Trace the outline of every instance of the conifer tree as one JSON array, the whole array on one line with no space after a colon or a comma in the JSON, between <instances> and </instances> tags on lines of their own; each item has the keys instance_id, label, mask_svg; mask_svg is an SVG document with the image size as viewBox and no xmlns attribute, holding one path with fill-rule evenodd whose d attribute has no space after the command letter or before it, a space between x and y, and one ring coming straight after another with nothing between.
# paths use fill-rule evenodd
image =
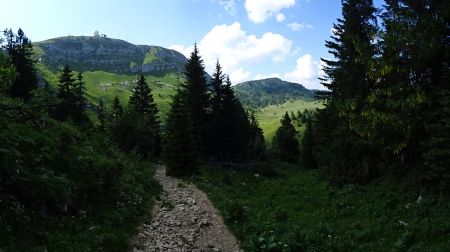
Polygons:
<instances>
[{"instance_id":1,"label":"conifer tree","mask_svg":"<svg viewBox=\"0 0 450 252\"><path fill-rule=\"evenodd\" d=\"M154 102L153 96L150 88L147 83L143 74L139 74L137 78L137 83L129 102L135 112L141 115L147 115L156 118L158 111L156 104Z\"/></svg>"},{"instance_id":2,"label":"conifer tree","mask_svg":"<svg viewBox=\"0 0 450 252\"><path fill-rule=\"evenodd\" d=\"M154 101L152 93L142 74L138 74L137 83L129 102L130 108L120 119L114 126L113 132L121 147L127 150L135 149L145 157L154 157L159 156L161 149L160 123L157 115L158 113L158 109Z\"/></svg>"},{"instance_id":3,"label":"conifer tree","mask_svg":"<svg viewBox=\"0 0 450 252\"><path fill-rule=\"evenodd\" d=\"M118 117L120 117L121 116L123 112L123 108L117 95L116 95L113 101L112 107L111 116L114 122Z\"/></svg>"},{"instance_id":4,"label":"conifer tree","mask_svg":"<svg viewBox=\"0 0 450 252\"><path fill-rule=\"evenodd\" d=\"M86 87L85 89L85 84L83 80L83 76L79 72L74 83L73 89L74 97L74 115L73 115L75 123L80 123L88 120L87 116L85 113L85 109L87 101L85 97Z\"/></svg>"},{"instance_id":5,"label":"conifer tree","mask_svg":"<svg viewBox=\"0 0 450 252\"><path fill-rule=\"evenodd\" d=\"M66 65L61 69L61 74L59 79L58 92L57 97L59 98L59 102L57 110L57 117L62 120L66 120L70 117L72 117L76 108L75 103L74 85L75 79L74 79L72 71L68 65Z\"/></svg>"},{"instance_id":6,"label":"conifer tree","mask_svg":"<svg viewBox=\"0 0 450 252\"><path fill-rule=\"evenodd\" d=\"M209 104L209 98L205 68L204 70L203 60L200 55L196 43L194 49L190 56L185 66L185 73L186 81L184 88L186 91L186 105L191 114L191 116L193 123L195 143L204 158L206 155L206 145L208 136L209 114L210 105Z\"/></svg>"},{"instance_id":7,"label":"conifer tree","mask_svg":"<svg viewBox=\"0 0 450 252\"><path fill-rule=\"evenodd\" d=\"M5 95L10 95L11 86L13 85L14 80L16 76L15 68L14 67L11 63L5 56L3 53L0 53L0 94Z\"/></svg>"},{"instance_id":8,"label":"conifer tree","mask_svg":"<svg viewBox=\"0 0 450 252\"><path fill-rule=\"evenodd\" d=\"M314 144L311 119L309 119L306 124L306 127L303 136L301 144L301 155L304 167L309 169L313 169L317 168L317 165L315 159L314 152L313 147L314 149Z\"/></svg>"},{"instance_id":9,"label":"conifer tree","mask_svg":"<svg viewBox=\"0 0 450 252\"><path fill-rule=\"evenodd\" d=\"M287 112L286 112L280 122L280 126L277 129L273 141L273 147L276 153L282 160L291 162L295 162L298 160L299 150L298 148L299 146L298 140L295 138L297 133Z\"/></svg>"},{"instance_id":10,"label":"conifer tree","mask_svg":"<svg viewBox=\"0 0 450 252\"><path fill-rule=\"evenodd\" d=\"M174 96L168 116L166 124L164 152L164 158L167 165L167 173L170 175L179 176L183 175L185 176L192 175L195 171L197 164L198 154L195 142L194 133L193 135L194 129L192 123L191 113L188 111L189 107L185 103L186 93L185 95L185 90L178 89L177 94Z\"/></svg>"},{"instance_id":11,"label":"conifer tree","mask_svg":"<svg viewBox=\"0 0 450 252\"><path fill-rule=\"evenodd\" d=\"M99 129L101 132L105 132L106 128L107 120L107 113L104 102L103 98L100 98L97 110L97 117L99 121Z\"/></svg>"},{"instance_id":12,"label":"conifer tree","mask_svg":"<svg viewBox=\"0 0 450 252\"><path fill-rule=\"evenodd\" d=\"M249 138L248 148L247 153L248 151L248 156L247 160L259 160L264 158L265 156L266 148L265 141L263 133L263 130L261 129L253 111L252 111L250 115L250 124L248 136Z\"/></svg>"},{"instance_id":13,"label":"conifer tree","mask_svg":"<svg viewBox=\"0 0 450 252\"><path fill-rule=\"evenodd\" d=\"M317 151L324 156L319 159L322 166L330 169L328 174L335 174L333 179L342 180L367 180L372 177L376 169L373 160L378 158L378 154L372 151L371 143L363 136L358 134L360 128L364 126L362 117L365 101L374 85L375 81L373 77L373 60L375 53L375 47L372 42L377 30L375 13L376 9L373 6L372 0L343 0L342 5L342 19L338 19L338 23L334 25L334 34L331 41L326 41L326 45L336 60L329 60L321 59L327 64L324 68L325 76L323 83L331 92L327 93L327 101L326 108L318 112L317 119L317 130L324 129L317 134Z\"/></svg>"},{"instance_id":14,"label":"conifer tree","mask_svg":"<svg viewBox=\"0 0 450 252\"><path fill-rule=\"evenodd\" d=\"M9 59L15 67L17 74L12 84L10 93L12 97L20 98L26 101L30 99L31 95L31 91L37 87L37 76L33 58L33 47L31 42L28 38L24 33L22 29L19 28L17 35L13 33L11 29L3 31L6 38L6 45L3 47L5 48Z\"/></svg>"}]
</instances>

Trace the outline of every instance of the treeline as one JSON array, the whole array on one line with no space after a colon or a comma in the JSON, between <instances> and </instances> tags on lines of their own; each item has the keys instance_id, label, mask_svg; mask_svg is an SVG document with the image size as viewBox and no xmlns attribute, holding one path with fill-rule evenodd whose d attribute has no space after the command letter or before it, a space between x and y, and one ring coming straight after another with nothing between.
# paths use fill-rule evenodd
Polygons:
<instances>
[{"instance_id":1,"label":"treeline","mask_svg":"<svg viewBox=\"0 0 450 252\"><path fill-rule=\"evenodd\" d=\"M116 98L111 114L101 100L98 107L87 103L83 75L74 73L67 64L61 71L57 88L50 86L40 79L35 67L32 44L20 28L17 34L9 30L4 31L1 41L0 64L0 250L9 251L97 251L124 251L128 249L130 239L135 227L151 206L154 196L159 193L159 186L153 178L151 166L144 158L159 153L159 124L155 116L157 111L145 82L141 76L128 108L124 109ZM97 115L99 124L92 121L90 115Z\"/></svg>"},{"instance_id":2,"label":"treeline","mask_svg":"<svg viewBox=\"0 0 450 252\"><path fill-rule=\"evenodd\" d=\"M263 158L265 153L265 146L262 131L253 115L248 115L235 95L228 76L223 73L220 64L217 62L214 74L208 84L202 59L196 45L185 67L185 74L186 82L179 87L175 96L169 112L164 134L165 143L164 156L169 174L176 175L189 175L193 173L199 161L214 162L246 162Z\"/></svg>"},{"instance_id":3,"label":"treeline","mask_svg":"<svg viewBox=\"0 0 450 252\"><path fill-rule=\"evenodd\" d=\"M442 192L450 192L450 85L449 73L450 39L450 2L443 0L411 1L407 0L387 0L382 9L376 9L371 0L345 0L342 4L342 16L334 26L331 40L325 43L334 59L322 59L326 64L323 83L331 92L321 92L321 97L326 99L326 107L318 112L312 126L314 138L314 158L320 167L326 170L332 180L338 183L355 182L366 183L382 175L400 176L413 178L419 188Z\"/></svg>"}]
</instances>

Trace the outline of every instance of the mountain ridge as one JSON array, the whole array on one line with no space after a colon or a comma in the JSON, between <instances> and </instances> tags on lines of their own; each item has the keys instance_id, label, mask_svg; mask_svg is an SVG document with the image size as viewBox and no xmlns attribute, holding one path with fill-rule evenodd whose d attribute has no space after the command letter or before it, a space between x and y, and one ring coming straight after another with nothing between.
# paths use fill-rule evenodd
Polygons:
<instances>
[{"instance_id":1,"label":"mountain ridge","mask_svg":"<svg viewBox=\"0 0 450 252\"><path fill-rule=\"evenodd\" d=\"M82 72L99 70L108 72L134 74L139 72L148 73L175 72L182 72L187 61L186 57L177 51L159 46L145 45L136 45L123 40L98 36L63 36L33 43L38 61L49 67L51 70L56 71L65 64L69 64L74 70Z\"/></svg>"}]
</instances>

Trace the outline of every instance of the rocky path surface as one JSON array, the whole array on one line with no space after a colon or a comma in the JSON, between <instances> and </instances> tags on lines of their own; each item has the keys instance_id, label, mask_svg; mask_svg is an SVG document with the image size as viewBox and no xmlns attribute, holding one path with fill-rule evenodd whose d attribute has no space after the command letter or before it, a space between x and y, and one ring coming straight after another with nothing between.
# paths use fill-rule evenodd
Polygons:
<instances>
[{"instance_id":1,"label":"rocky path surface","mask_svg":"<svg viewBox=\"0 0 450 252\"><path fill-rule=\"evenodd\" d=\"M148 251L239 251L238 243L236 239L229 231L223 222L222 218L206 195L192 184L188 184L178 179L171 177L165 175L165 166L159 166L156 172L155 177L163 187L164 192L162 193L161 200L157 201L152 211L152 220L150 224L142 224L137 234L132 243L133 247L133 252Z\"/></svg>"}]
</instances>

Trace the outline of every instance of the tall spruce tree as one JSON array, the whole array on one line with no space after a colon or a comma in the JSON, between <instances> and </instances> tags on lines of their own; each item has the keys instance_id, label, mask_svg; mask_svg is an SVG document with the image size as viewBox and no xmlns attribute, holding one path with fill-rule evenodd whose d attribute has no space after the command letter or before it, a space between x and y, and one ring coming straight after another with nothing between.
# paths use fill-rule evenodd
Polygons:
<instances>
[{"instance_id":1,"label":"tall spruce tree","mask_svg":"<svg viewBox=\"0 0 450 252\"><path fill-rule=\"evenodd\" d=\"M123 112L123 108L117 95L116 95L113 101L111 115L113 121L117 120L122 114Z\"/></svg>"},{"instance_id":2,"label":"tall spruce tree","mask_svg":"<svg viewBox=\"0 0 450 252\"><path fill-rule=\"evenodd\" d=\"M30 99L31 95L31 91L37 87L37 83L38 81L36 71L34 64L33 55L33 47L31 42L25 34L22 29L19 28L17 35L13 33L11 29L4 30L4 34L6 39L6 43L3 48L6 49L8 57L14 66L17 73L17 75L12 83L10 93L12 97L20 98L26 101Z\"/></svg>"},{"instance_id":3,"label":"tall spruce tree","mask_svg":"<svg viewBox=\"0 0 450 252\"><path fill-rule=\"evenodd\" d=\"M358 134L364 124L361 116L367 97L375 82L373 76L373 59L375 55L375 47L373 43L377 29L375 14L376 10L373 6L372 0L343 0L342 5L342 19L338 19L338 23L334 25L334 34L331 41L326 41L326 45L336 60L321 59L327 64L324 68L325 76L322 80L324 85L331 91L327 96L326 108L318 112L316 130L325 129L317 134L317 140L318 152L325 156L319 159L321 166L331 169L328 173L334 175L333 179L342 180L370 180L376 171L376 165L373 160L377 158L377 153L373 153L371 144L365 137ZM331 122L334 127L324 129Z\"/></svg>"},{"instance_id":4,"label":"tall spruce tree","mask_svg":"<svg viewBox=\"0 0 450 252\"><path fill-rule=\"evenodd\" d=\"M160 124L158 117L158 109L154 101L152 93L143 75L139 74L137 78L137 83L129 102L130 108L116 125L114 131L119 143L126 150L136 149L141 154L146 157L154 157L160 155L161 147ZM127 136L123 136L123 130L128 130Z\"/></svg>"},{"instance_id":5,"label":"tall spruce tree","mask_svg":"<svg viewBox=\"0 0 450 252\"><path fill-rule=\"evenodd\" d=\"M74 120L76 123L80 123L84 122L88 120L88 118L85 112L85 109L87 102L85 95L86 91L85 83L84 83L82 74L78 72L78 74L75 81L73 86L74 104L74 112L73 116Z\"/></svg>"},{"instance_id":6,"label":"tall spruce tree","mask_svg":"<svg viewBox=\"0 0 450 252\"><path fill-rule=\"evenodd\" d=\"M273 147L277 156L281 159L285 161L294 162L298 161L299 149L299 144L296 135L297 133L287 112L286 112L280 122L280 126L276 129L275 135L273 139Z\"/></svg>"},{"instance_id":7,"label":"tall spruce tree","mask_svg":"<svg viewBox=\"0 0 450 252\"><path fill-rule=\"evenodd\" d=\"M260 160L265 158L266 152L266 148L265 141L263 133L263 131L259 125L259 123L256 118L254 112L252 111L249 118L249 122L250 122L248 135L249 139L249 142L247 148L247 153L248 155L247 160L251 161L254 160Z\"/></svg>"},{"instance_id":8,"label":"tall spruce tree","mask_svg":"<svg viewBox=\"0 0 450 252\"><path fill-rule=\"evenodd\" d=\"M302 138L301 145L301 154L302 160L304 167L309 169L313 169L317 168L317 165L315 160L314 151L314 143L312 127L312 119L309 119L306 124L306 127Z\"/></svg>"},{"instance_id":9,"label":"tall spruce tree","mask_svg":"<svg viewBox=\"0 0 450 252\"><path fill-rule=\"evenodd\" d=\"M183 176L191 175L194 173L197 166L198 154L194 136L194 130L190 111L188 106L186 106L186 91L182 89L178 89L176 94L173 99L165 127L164 157L167 167L167 172L169 175L180 176L185 175Z\"/></svg>"},{"instance_id":10,"label":"tall spruce tree","mask_svg":"<svg viewBox=\"0 0 450 252\"><path fill-rule=\"evenodd\" d=\"M130 98L129 102L135 112L141 115L147 115L156 119L156 117L158 110L153 98L150 87L148 85L143 74L139 74L137 78L137 82L132 95Z\"/></svg>"},{"instance_id":11,"label":"tall spruce tree","mask_svg":"<svg viewBox=\"0 0 450 252\"><path fill-rule=\"evenodd\" d=\"M76 107L74 89L74 85L75 81L72 70L70 69L69 65L65 65L61 70L61 74L59 78L58 92L57 96L59 101L57 108L57 117L62 120L66 120L73 116Z\"/></svg>"},{"instance_id":12,"label":"tall spruce tree","mask_svg":"<svg viewBox=\"0 0 450 252\"><path fill-rule=\"evenodd\" d=\"M198 146L199 150L203 157L206 157L206 149L205 145L208 137L209 113L210 108L209 101L210 100L209 96L205 70L204 68L203 61L200 55L196 43L194 49L190 56L185 66L185 73L186 81L184 87L186 91L186 105L191 115L194 131L195 145Z\"/></svg>"},{"instance_id":13,"label":"tall spruce tree","mask_svg":"<svg viewBox=\"0 0 450 252\"><path fill-rule=\"evenodd\" d=\"M97 109L97 117L99 121L99 125L98 127L101 132L105 132L106 130L106 128L108 113L107 113L103 98L101 98L100 97L99 102Z\"/></svg>"}]
</instances>

